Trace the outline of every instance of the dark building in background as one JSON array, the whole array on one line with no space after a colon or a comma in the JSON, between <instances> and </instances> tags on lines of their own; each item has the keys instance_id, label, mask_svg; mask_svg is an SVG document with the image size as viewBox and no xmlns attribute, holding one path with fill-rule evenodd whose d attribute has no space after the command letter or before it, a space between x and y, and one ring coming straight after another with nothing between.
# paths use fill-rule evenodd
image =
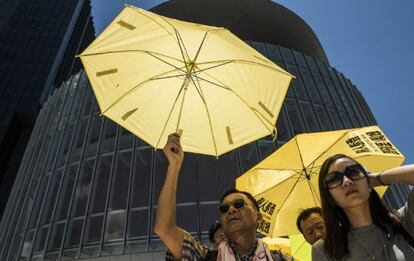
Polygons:
<instances>
[{"instance_id":1,"label":"dark building in background","mask_svg":"<svg viewBox=\"0 0 414 261\"><path fill-rule=\"evenodd\" d=\"M58 86L72 74L79 71L81 67L80 63L75 59L75 54L88 45L94 38L95 33L91 15L90 0L2 0L0 4L0 139L0 217L5 206L14 180L29 138L40 109L43 103L55 86Z\"/></svg>"},{"instance_id":2,"label":"dark building in background","mask_svg":"<svg viewBox=\"0 0 414 261\"><path fill-rule=\"evenodd\" d=\"M47 101L41 110L25 153L3 218L0 224L0 260L69 260L81 258L88 260L164 260L164 247L153 231L154 220L159 193L165 177L167 162L161 150L156 151L147 144L107 119L100 116L100 112L85 73L81 71L62 84ZM278 134L276 141L266 138L251 143L218 158L186 153L180 178L177 200L177 223L202 241L207 239L207 229L217 217L217 207L221 193L233 187L236 178L281 146L298 133L332 130L372 125L376 122L362 95L349 79L329 65L328 60L317 38L307 24L296 15L282 6L266 0L178 0L165 3L152 10L162 14L186 20L227 27L263 54L296 76L287 95L277 123ZM395 207L403 203L408 191L406 187L392 187L388 194L388 199Z\"/></svg>"}]
</instances>

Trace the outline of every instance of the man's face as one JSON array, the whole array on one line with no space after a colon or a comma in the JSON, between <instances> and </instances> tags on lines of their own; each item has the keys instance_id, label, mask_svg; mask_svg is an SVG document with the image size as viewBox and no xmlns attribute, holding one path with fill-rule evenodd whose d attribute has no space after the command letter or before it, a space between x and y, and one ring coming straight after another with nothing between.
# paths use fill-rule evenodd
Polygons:
<instances>
[{"instance_id":1,"label":"man's face","mask_svg":"<svg viewBox=\"0 0 414 261\"><path fill-rule=\"evenodd\" d=\"M243 231L248 231L254 234L256 230L258 222L261 218L261 215L256 210L253 204L247 197L247 196L241 193L232 193L224 198L222 203L228 203L230 206L226 213L220 213L220 220L224 231L226 236L231 238L234 234ZM239 208L233 204L239 200L244 200L244 205Z\"/></svg>"},{"instance_id":2,"label":"man's face","mask_svg":"<svg viewBox=\"0 0 414 261\"><path fill-rule=\"evenodd\" d=\"M320 214L316 213L312 213L309 217L304 220L301 221L300 225L302 229L304 237L307 242L312 245L320 239L325 237L325 223Z\"/></svg>"}]
</instances>

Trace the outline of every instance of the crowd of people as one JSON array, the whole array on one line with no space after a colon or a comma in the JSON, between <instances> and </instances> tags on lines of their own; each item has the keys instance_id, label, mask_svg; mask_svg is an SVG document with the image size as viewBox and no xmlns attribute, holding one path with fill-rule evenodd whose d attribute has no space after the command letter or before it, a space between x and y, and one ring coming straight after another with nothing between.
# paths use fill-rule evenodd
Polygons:
<instances>
[{"instance_id":1,"label":"crowd of people","mask_svg":"<svg viewBox=\"0 0 414 261\"><path fill-rule=\"evenodd\" d=\"M355 160L345 155L337 154L327 159L321 167L319 175L319 189L321 200L321 208L317 207L306 209L299 213L296 222L297 227L308 243L312 245L312 260L414 260L414 191L410 192L406 204L398 211L390 208L383 204L374 187L383 185L400 184L414 185L414 165L408 165L391 169L378 173L370 173ZM176 196L180 170L184 157L178 134L170 134L164 149L164 153L169 163L165 180L160 193L154 230L167 247L166 260L192 260L247 261L263 260L270 261L295 260L291 256L281 251L270 251L267 245L257 238L256 228L262 218L257 202L250 193L233 189L228 191L222 195L218 209L218 219L209 229L209 238L213 245L202 244L187 232L176 224Z\"/></svg>"}]
</instances>

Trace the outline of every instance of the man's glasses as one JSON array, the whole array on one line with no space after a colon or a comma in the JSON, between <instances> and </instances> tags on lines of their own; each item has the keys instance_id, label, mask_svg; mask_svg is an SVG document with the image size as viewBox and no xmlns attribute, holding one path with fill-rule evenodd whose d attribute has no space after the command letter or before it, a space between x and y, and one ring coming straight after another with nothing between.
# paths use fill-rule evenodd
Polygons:
<instances>
[{"instance_id":1,"label":"man's glasses","mask_svg":"<svg viewBox=\"0 0 414 261\"><path fill-rule=\"evenodd\" d=\"M226 202L219 205L218 208L219 212L223 214L227 213L230 208L231 204L234 208L238 209L243 208L241 207L245 206L245 201L242 199L237 199L232 202L233 203L228 203Z\"/></svg>"},{"instance_id":2,"label":"man's glasses","mask_svg":"<svg viewBox=\"0 0 414 261\"><path fill-rule=\"evenodd\" d=\"M324 184L328 189L332 189L337 187L343 184L343 180L344 176L351 180L359 180L364 178L368 176L364 168L359 164L355 164L349 166L345 168L344 172L335 171L327 174L324 179Z\"/></svg>"}]
</instances>

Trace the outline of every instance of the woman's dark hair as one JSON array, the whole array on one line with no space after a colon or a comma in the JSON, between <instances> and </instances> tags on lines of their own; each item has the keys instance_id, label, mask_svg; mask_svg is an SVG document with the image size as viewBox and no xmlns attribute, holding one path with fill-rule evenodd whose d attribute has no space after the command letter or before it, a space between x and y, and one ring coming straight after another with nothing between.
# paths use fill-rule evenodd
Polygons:
<instances>
[{"instance_id":1,"label":"woman's dark hair","mask_svg":"<svg viewBox=\"0 0 414 261\"><path fill-rule=\"evenodd\" d=\"M344 212L335 202L324 183L324 179L328 172L330 166L337 160L341 158L349 158L357 163L359 163L347 155L341 154L336 154L325 160L321 167L318 180L323 217L325 221L326 235L324 241L324 250L331 258L340 259L349 254L347 235L350 229L350 223ZM378 194L375 190L371 190L369 198L369 210L374 224L376 225L387 234L390 232L386 229L387 224L391 228L393 233L398 233L404 229L394 213L395 212L389 210L382 202Z\"/></svg>"}]
</instances>

